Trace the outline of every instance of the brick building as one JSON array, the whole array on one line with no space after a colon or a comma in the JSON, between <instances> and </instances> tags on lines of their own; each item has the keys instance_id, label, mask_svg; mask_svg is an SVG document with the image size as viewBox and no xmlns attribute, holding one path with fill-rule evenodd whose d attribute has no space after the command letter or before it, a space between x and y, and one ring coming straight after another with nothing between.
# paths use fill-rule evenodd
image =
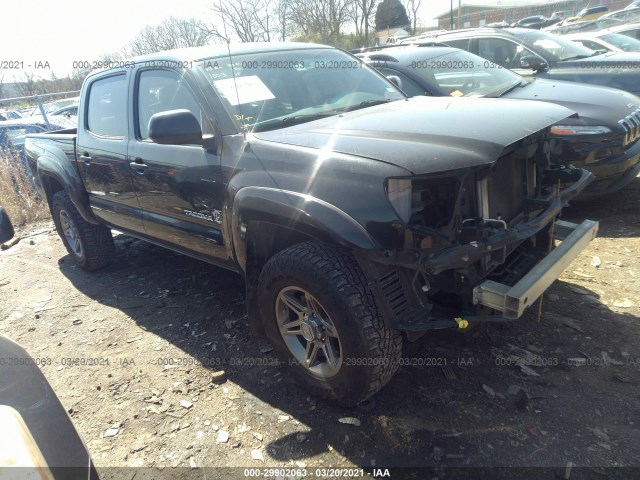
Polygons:
<instances>
[{"instance_id":1,"label":"brick building","mask_svg":"<svg viewBox=\"0 0 640 480\"><path fill-rule=\"evenodd\" d=\"M554 11L566 11L571 15L588 6L606 5L610 11L620 10L627 6L632 0L602 0L598 1L588 0L531 0L527 1L509 0L499 0L495 3L470 3L462 2L460 12L460 25L458 25L458 0L453 0L453 29L464 28L481 27L487 24L504 21L511 23L526 17L536 15L550 16ZM450 29L451 11L448 10L435 17L439 29Z\"/></svg>"}]
</instances>

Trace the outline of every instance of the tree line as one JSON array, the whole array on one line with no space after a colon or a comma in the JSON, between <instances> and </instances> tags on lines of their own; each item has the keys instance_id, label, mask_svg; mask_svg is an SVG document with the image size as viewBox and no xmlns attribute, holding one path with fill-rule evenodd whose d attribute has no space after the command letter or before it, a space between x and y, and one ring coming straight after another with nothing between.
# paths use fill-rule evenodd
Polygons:
<instances>
[{"instance_id":1,"label":"tree line","mask_svg":"<svg viewBox=\"0 0 640 480\"><path fill-rule=\"evenodd\" d=\"M170 18L158 26L146 26L129 46L119 53L120 58L170 49L204 45L210 43L229 41L249 42L296 41L322 43L343 48L365 47L372 45L374 32L400 27L411 33L415 32L418 22L417 16L422 0L390 0L325 0L224 0L219 0L211 6L212 18L208 20Z\"/></svg>"},{"instance_id":2,"label":"tree line","mask_svg":"<svg viewBox=\"0 0 640 480\"><path fill-rule=\"evenodd\" d=\"M347 49L371 46L375 41L375 32L401 27L414 34L418 25L418 13L422 0L384 0L319 0L219 0L211 6L211 19L185 19L170 17L160 24L143 28L133 40L119 51L102 54L98 61L114 61L165 50L206 45L211 43L242 42L296 41L320 43ZM19 76L14 76L14 90L17 96L29 96L56 92L78 90L90 69L76 69L65 77L59 78L54 74L48 79L38 78L32 73L24 72ZM0 99L7 96L3 87L6 80L0 76Z\"/></svg>"}]
</instances>

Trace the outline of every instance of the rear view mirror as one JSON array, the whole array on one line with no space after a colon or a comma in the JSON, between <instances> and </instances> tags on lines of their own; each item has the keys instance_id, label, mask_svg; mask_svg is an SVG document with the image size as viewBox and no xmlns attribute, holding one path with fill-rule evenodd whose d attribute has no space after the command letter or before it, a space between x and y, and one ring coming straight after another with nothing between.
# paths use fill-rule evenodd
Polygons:
<instances>
[{"instance_id":1,"label":"rear view mirror","mask_svg":"<svg viewBox=\"0 0 640 480\"><path fill-rule=\"evenodd\" d=\"M14 235L14 229L9 217L4 208L0 207L0 244L6 242L11 239Z\"/></svg>"},{"instance_id":2,"label":"rear view mirror","mask_svg":"<svg viewBox=\"0 0 640 480\"><path fill-rule=\"evenodd\" d=\"M389 81L390 81L396 86L400 89L402 89L402 82L400 78L398 76L394 75L390 75L386 77Z\"/></svg>"},{"instance_id":3,"label":"rear view mirror","mask_svg":"<svg viewBox=\"0 0 640 480\"><path fill-rule=\"evenodd\" d=\"M156 113L150 119L148 133L149 139L155 143L162 144L182 145L193 144L202 145L203 141L202 136L202 131L198 121L191 111L184 109L179 109Z\"/></svg>"},{"instance_id":4,"label":"rear view mirror","mask_svg":"<svg viewBox=\"0 0 640 480\"><path fill-rule=\"evenodd\" d=\"M547 67L547 63L541 58L537 56L527 56L522 58L520 62L522 68L530 69L535 71L539 71L544 69Z\"/></svg>"}]
</instances>

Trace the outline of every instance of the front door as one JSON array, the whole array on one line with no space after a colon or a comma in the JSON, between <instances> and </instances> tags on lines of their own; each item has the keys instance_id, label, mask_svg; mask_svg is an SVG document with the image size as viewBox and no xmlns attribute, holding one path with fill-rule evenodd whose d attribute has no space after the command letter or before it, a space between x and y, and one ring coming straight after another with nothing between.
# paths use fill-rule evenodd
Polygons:
<instances>
[{"instance_id":1,"label":"front door","mask_svg":"<svg viewBox=\"0 0 640 480\"><path fill-rule=\"evenodd\" d=\"M200 104L185 80L178 72L171 70L150 69L140 71L133 91L137 99L136 126L136 138L132 139L129 146L129 156L136 190L143 214L143 221L146 234L170 246L226 261L222 225L222 207L225 188L219 157L200 145L165 145L153 143L148 137L148 124L152 115L159 112L178 109L186 109L192 112L199 121L204 132L212 130L211 121L204 115Z\"/></svg>"}]
</instances>

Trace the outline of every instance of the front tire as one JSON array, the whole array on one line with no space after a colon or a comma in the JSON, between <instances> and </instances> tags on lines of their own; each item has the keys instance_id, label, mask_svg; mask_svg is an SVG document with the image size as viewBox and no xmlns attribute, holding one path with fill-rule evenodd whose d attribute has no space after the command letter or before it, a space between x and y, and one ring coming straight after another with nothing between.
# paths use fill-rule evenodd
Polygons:
<instances>
[{"instance_id":1,"label":"front tire","mask_svg":"<svg viewBox=\"0 0 640 480\"><path fill-rule=\"evenodd\" d=\"M262 270L259 281L258 302L267 333L298 379L312 391L345 405L355 405L366 400L379 390L390 380L397 369L402 350L402 340L399 332L386 326L379 312L372 293L366 286L364 275L351 254L344 249L306 241L285 249L271 258Z\"/></svg>"},{"instance_id":2,"label":"front tire","mask_svg":"<svg viewBox=\"0 0 640 480\"><path fill-rule=\"evenodd\" d=\"M69 253L80 267L87 271L93 271L108 265L114 255L114 244L110 229L102 225L91 224L84 220L65 191L58 191L53 195L52 208L53 218L57 231Z\"/></svg>"}]
</instances>

